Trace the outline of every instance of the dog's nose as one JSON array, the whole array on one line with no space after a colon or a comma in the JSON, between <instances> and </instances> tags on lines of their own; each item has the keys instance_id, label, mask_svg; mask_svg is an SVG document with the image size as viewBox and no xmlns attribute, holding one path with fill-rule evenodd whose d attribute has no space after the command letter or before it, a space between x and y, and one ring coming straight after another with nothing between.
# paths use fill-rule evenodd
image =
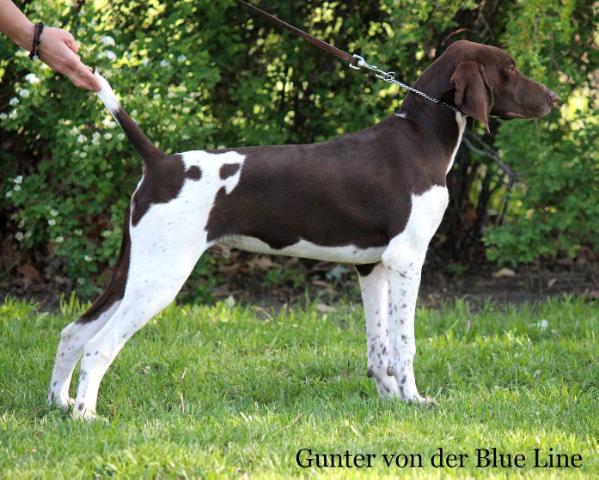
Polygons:
<instances>
[{"instance_id":1,"label":"dog's nose","mask_svg":"<svg viewBox=\"0 0 599 480\"><path fill-rule=\"evenodd\" d=\"M560 100L559 96L554 92L550 90L548 92L549 99L553 105L554 106L556 106L560 104L561 103Z\"/></svg>"}]
</instances>

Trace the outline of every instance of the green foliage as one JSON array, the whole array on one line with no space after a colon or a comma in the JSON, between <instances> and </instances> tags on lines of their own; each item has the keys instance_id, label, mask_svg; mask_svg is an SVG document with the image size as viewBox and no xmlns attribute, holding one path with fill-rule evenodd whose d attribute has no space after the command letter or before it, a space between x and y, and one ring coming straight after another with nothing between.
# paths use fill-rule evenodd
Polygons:
<instances>
[{"instance_id":1,"label":"green foliage","mask_svg":"<svg viewBox=\"0 0 599 480\"><path fill-rule=\"evenodd\" d=\"M502 135L498 141L506 157L511 159L525 181L515 192L512 207L513 213L508 224L487 231L485 240L490 247L487 252L490 258L505 263L529 262L539 257L552 258L561 255L574 257L582 247L589 246L599 253L599 162L597 138L599 124L595 123L574 129L571 124L558 126L554 129L525 128L529 136L524 136L510 127L511 137L506 132L507 128L502 129ZM582 122L586 123L591 117L586 117Z\"/></svg>"},{"instance_id":2,"label":"green foliage","mask_svg":"<svg viewBox=\"0 0 599 480\"><path fill-rule=\"evenodd\" d=\"M6 40L2 39L5 55L1 65L15 71L14 95L10 101L10 110L3 115L3 130L17 132L23 148L44 158L35 168L4 182L2 208L11 212L11 220L17 227L16 239L22 249L45 250L64 264L61 269L87 293L97 268L116 256L121 239L124 207L141 174L141 162L134 156L121 131L94 95L76 89L39 62L32 64L23 51L9 61L7 52L13 53ZM82 55L109 78L124 100L128 109L158 145L169 151L215 146L212 136L214 121L207 99L220 75L202 44L202 38L186 37L181 31L182 17L193 12L186 1L166 16L165 7L113 1L110 9L98 2L79 11L75 8L64 9L55 2L37 2L32 16L46 19L47 23L62 24L75 33L82 47ZM155 36L142 35L143 23L153 24ZM150 60L147 52L156 52L157 61ZM167 39L176 39L167 47ZM10 177L11 162L7 169Z\"/></svg>"},{"instance_id":3,"label":"green foliage","mask_svg":"<svg viewBox=\"0 0 599 480\"><path fill-rule=\"evenodd\" d=\"M572 257L583 247L589 247L599 253L599 115L598 108L599 94L594 85L599 58L599 53L594 46L596 41L592 10L584 1L550 2L535 0L520 3L511 14L503 39L507 49L517 58L521 68L533 77L558 92L564 103L559 115L553 114L546 120L531 122L513 122L503 124L496 142L504 158L520 175L521 183L515 191L508 224L487 230L485 240L489 248L487 252L490 258L505 263L529 262L540 257L551 258L561 255Z\"/></svg>"},{"instance_id":4,"label":"green foliage","mask_svg":"<svg viewBox=\"0 0 599 480\"><path fill-rule=\"evenodd\" d=\"M372 125L398 107L402 98L397 88L355 72L304 43L253 17L233 0L217 2L180 0L168 2L126 0L78 2L74 5L44 0L28 3L28 15L71 30L81 43L81 57L107 77L129 112L160 147L168 151L260 144L315 142ZM78 283L80 292L91 293L95 278L105 276L118 251L124 206L141 175L141 163L95 96L77 89L39 62L33 63L3 36L0 40L0 130L3 148L0 152L0 220L11 239L10 244L43 265L47 272L63 275ZM365 55L373 63L397 69L406 80L414 79L442 50L449 34L466 24L472 27L474 40L505 43L524 69L560 92L564 98L581 98L592 93L589 76L598 62L589 42L592 26L590 7L584 2L501 2L490 27L478 21L483 7L472 1L380 0L376 2L261 2L278 15L345 49ZM485 232L491 258L518 262L558 254L574 255L580 245L598 247L591 233L597 224L596 98L583 104L579 112L571 111L534 123L515 122L501 126L497 142L504 157L522 176L508 219L510 224ZM473 170L471 201L475 205L482 188L481 170ZM207 260L195 275L208 280L211 269ZM501 203L501 189L491 198L491 206Z\"/></svg>"}]
</instances>

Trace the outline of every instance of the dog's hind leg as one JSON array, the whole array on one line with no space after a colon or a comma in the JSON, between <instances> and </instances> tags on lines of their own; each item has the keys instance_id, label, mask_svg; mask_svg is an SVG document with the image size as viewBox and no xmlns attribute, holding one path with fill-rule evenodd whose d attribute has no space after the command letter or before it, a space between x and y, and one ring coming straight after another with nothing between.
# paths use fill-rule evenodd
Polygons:
<instances>
[{"instance_id":1,"label":"dog's hind leg","mask_svg":"<svg viewBox=\"0 0 599 480\"><path fill-rule=\"evenodd\" d=\"M172 302L206 247L206 235L202 224L195 222L194 211L177 211L176 206L177 202L185 202L185 198L175 200L169 204L152 206L139 224L131 229L131 252L129 269L124 296L117 310L102 328L84 345L77 395L73 412L74 417L93 418L95 414L98 391L103 376L125 343L153 317Z\"/></svg>"},{"instance_id":2,"label":"dog's hind leg","mask_svg":"<svg viewBox=\"0 0 599 480\"><path fill-rule=\"evenodd\" d=\"M48 401L50 405L54 404L66 410L73 401L69 396L69 389L73 371L82 354L84 345L101 329L116 311L124 294L129 263L130 249L129 222L130 216L128 207L125 217L123 229L123 238L120 253L110 283L90 308L80 318L63 329L58 347L48 395Z\"/></svg>"},{"instance_id":3,"label":"dog's hind leg","mask_svg":"<svg viewBox=\"0 0 599 480\"><path fill-rule=\"evenodd\" d=\"M74 322L68 325L62 331L52 375L48 396L49 405L55 405L66 410L74 401L69 395L69 390L72 374L77 363L82 355L84 346L106 323L118 308L120 301L116 301L105 311L99 314L93 321L86 323Z\"/></svg>"},{"instance_id":4,"label":"dog's hind leg","mask_svg":"<svg viewBox=\"0 0 599 480\"><path fill-rule=\"evenodd\" d=\"M131 272L136 275L135 284L128 288L124 298L116 312L101 330L85 345L81 366L78 390L73 413L74 417L94 418L95 414L98 391L103 376L125 343L153 317L172 302L197 261L197 256L183 258L177 254L156 259L164 264L162 269L155 269L151 272ZM176 273L171 270L177 267L186 264L185 268L178 268Z\"/></svg>"},{"instance_id":5,"label":"dog's hind leg","mask_svg":"<svg viewBox=\"0 0 599 480\"><path fill-rule=\"evenodd\" d=\"M367 374L374 380L380 397L394 397L399 396L399 388L395 377L387 376L387 368L391 360L391 351L388 338L389 329L388 320L388 293L387 276L384 265L378 263L372 269L372 265L357 266L366 322L368 367Z\"/></svg>"}]
</instances>

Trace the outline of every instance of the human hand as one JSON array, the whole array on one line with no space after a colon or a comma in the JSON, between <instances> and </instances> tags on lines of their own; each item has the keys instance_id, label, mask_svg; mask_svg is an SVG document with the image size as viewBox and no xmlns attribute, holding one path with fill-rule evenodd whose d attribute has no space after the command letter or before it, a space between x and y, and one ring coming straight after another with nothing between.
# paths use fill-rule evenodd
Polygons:
<instances>
[{"instance_id":1,"label":"human hand","mask_svg":"<svg viewBox=\"0 0 599 480\"><path fill-rule=\"evenodd\" d=\"M68 77L75 86L94 91L100 91L100 84L94 76L90 68L84 65L77 54L79 47L73 36L65 30L51 27L46 27L43 31L39 48L38 53L39 58L56 72L61 73Z\"/></svg>"}]
</instances>

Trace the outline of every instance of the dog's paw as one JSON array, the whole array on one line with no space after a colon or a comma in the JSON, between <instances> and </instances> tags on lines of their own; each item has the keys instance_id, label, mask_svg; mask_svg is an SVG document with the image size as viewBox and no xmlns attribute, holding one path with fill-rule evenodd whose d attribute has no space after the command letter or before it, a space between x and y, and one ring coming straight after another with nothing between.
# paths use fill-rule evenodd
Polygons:
<instances>
[{"instance_id":1,"label":"dog's paw","mask_svg":"<svg viewBox=\"0 0 599 480\"><path fill-rule=\"evenodd\" d=\"M48 397L48 406L51 408L57 408L61 410L66 411L72 406L73 406L75 402L74 398L70 397L62 397L56 396L51 392Z\"/></svg>"},{"instance_id":2,"label":"dog's paw","mask_svg":"<svg viewBox=\"0 0 599 480\"><path fill-rule=\"evenodd\" d=\"M424 407L432 408L438 406L438 405L437 401L433 398L429 397L422 397L419 395L414 398L410 400L409 401L408 399L409 403L413 403Z\"/></svg>"},{"instance_id":3,"label":"dog's paw","mask_svg":"<svg viewBox=\"0 0 599 480\"><path fill-rule=\"evenodd\" d=\"M73 413L72 412L71 417L74 421L81 422L86 422L98 424L109 425L109 419L103 416L99 415L95 413L87 413L84 415L80 415L78 416Z\"/></svg>"},{"instance_id":4,"label":"dog's paw","mask_svg":"<svg viewBox=\"0 0 599 480\"><path fill-rule=\"evenodd\" d=\"M80 403L78 406L74 407L71 415L74 420L94 421L102 418L98 417L95 411L90 409L85 408L84 404Z\"/></svg>"}]
</instances>

